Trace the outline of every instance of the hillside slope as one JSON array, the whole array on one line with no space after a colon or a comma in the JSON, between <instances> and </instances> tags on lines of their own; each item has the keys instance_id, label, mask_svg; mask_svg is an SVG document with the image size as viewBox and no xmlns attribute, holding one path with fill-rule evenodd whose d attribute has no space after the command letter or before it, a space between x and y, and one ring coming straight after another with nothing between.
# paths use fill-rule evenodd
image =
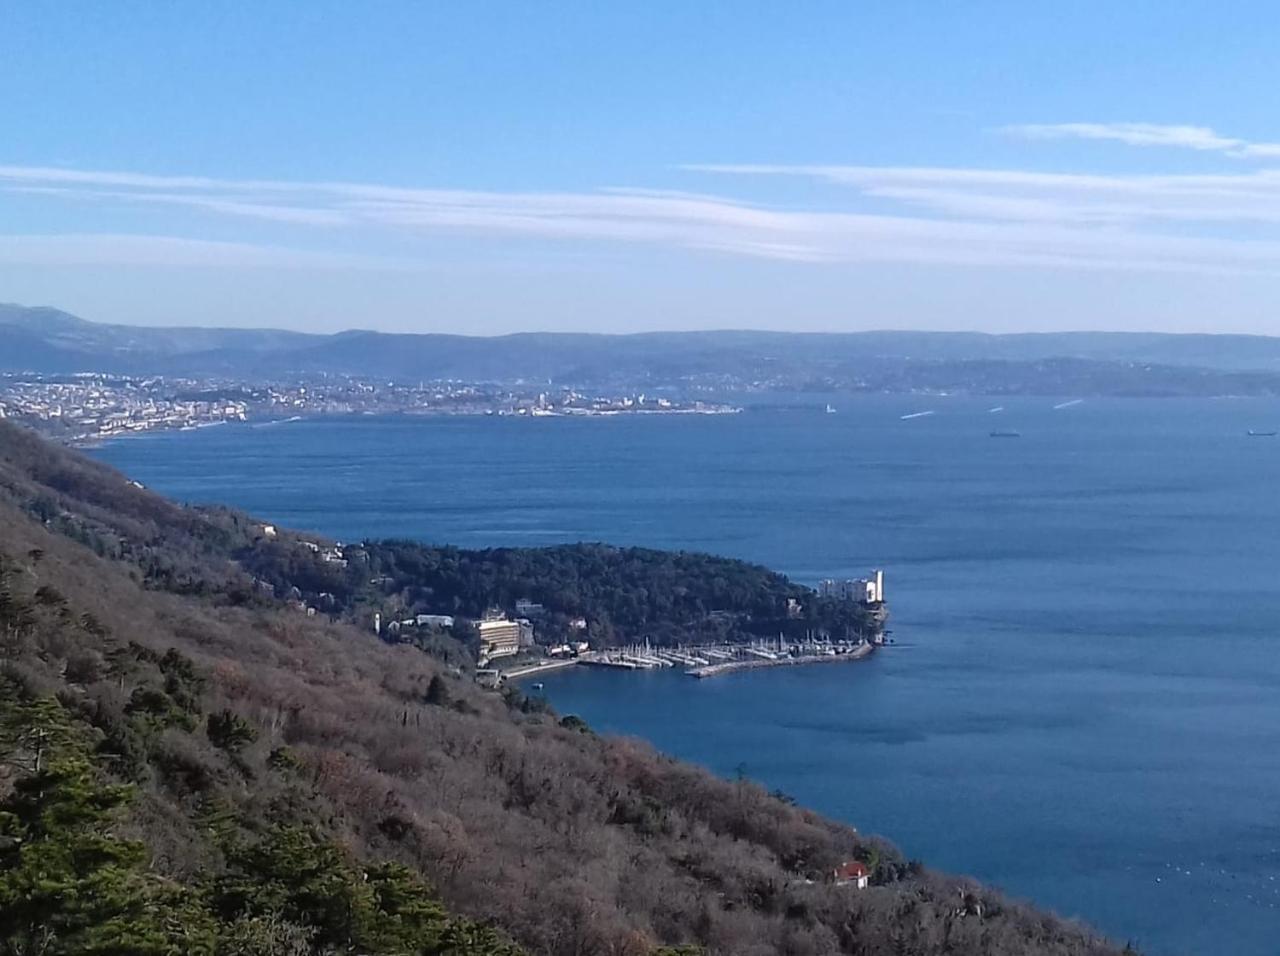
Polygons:
<instances>
[{"instance_id":1,"label":"hillside slope","mask_svg":"<svg viewBox=\"0 0 1280 956\"><path fill-rule=\"evenodd\" d=\"M971 881L940 875L903 859L890 845L790 805L748 781L724 781L633 741L599 738L573 719L559 720L534 701L480 692L416 649L384 645L362 630L298 613L264 593L228 556L252 537L255 522L234 512L196 512L169 503L95 463L0 422L0 678L4 683L0 723L0 905L0 951L14 953L42 926L54 928L48 952L431 953L478 956L511 952L507 934L528 953L549 956L649 956L664 945L690 944L723 956L851 954L1110 954L1118 951L1077 926L1014 903ZM34 917L19 905L28 856L73 845L112 855L88 886L83 872L65 876L94 903L69 912L57 894ZM79 814L41 817L13 836L32 794L54 792ZM830 883L832 868L859 859L871 871L871 887L860 891ZM35 765L56 743L64 779L58 791ZM130 801L110 788L123 782L134 789ZM121 926L143 941L120 944Z\"/></svg>"}]
</instances>

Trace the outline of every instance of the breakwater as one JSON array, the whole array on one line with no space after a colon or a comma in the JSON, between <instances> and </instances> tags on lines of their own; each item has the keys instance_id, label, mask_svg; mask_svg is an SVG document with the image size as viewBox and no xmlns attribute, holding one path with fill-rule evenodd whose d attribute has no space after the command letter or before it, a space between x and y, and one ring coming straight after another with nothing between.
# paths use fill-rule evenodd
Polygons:
<instances>
[{"instance_id":1,"label":"breakwater","mask_svg":"<svg viewBox=\"0 0 1280 956\"><path fill-rule=\"evenodd\" d=\"M743 670L772 667L835 663L865 659L873 653L876 645L869 643L856 646L848 651L819 654L808 654L792 656L780 656L772 659L764 658L739 659L692 668L686 672L689 676L702 679Z\"/></svg>"},{"instance_id":2,"label":"breakwater","mask_svg":"<svg viewBox=\"0 0 1280 956\"><path fill-rule=\"evenodd\" d=\"M576 665L579 661L572 659L567 660L553 660L541 661L535 664L517 667L502 672L502 680L509 681L549 673L557 670Z\"/></svg>"}]
</instances>

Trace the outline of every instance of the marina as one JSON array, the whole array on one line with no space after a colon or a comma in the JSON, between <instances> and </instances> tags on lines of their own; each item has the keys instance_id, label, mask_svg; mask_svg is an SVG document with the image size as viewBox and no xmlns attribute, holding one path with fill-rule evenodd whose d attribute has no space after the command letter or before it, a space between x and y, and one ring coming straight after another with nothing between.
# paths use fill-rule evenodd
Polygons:
<instances>
[{"instance_id":1,"label":"marina","mask_svg":"<svg viewBox=\"0 0 1280 956\"><path fill-rule=\"evenodd\" d=\"M789 643L782 640L758 641L747 644L700 645L654 648L646 644L585 653L569 664L620 670L646 670L681 668L687 676L701 679L749 669L831 663L858 660L868 657L883 640L879 638L873 641L808 641ZM525 676L539 668L525 668L507 677Z\"/></svg>"}]
</instances>

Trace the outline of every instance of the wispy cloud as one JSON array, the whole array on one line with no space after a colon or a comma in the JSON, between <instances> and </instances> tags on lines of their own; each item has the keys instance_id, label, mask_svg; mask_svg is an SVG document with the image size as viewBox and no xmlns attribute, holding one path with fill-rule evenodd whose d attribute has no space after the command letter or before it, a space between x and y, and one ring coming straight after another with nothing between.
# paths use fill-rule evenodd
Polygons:
<instances>
[{"instance_id":1,"label":"wispy cloud","mask_svg":"<svg viewBox=\"0 0 1280 956\"><path fill-rule=\"evenodd\" d=\"M401 187L366 183L245 180L0 165L0 188L54 201L93 204L109 215L128 205L165 205L225 219L254 219L295 236L328 236L341 229L380 230L403 247L404 237L450 235L531 237L543 240L635 244L769 259L830 264L884 262L1056 267L1081 269L1280 273L1280 171L1192 176L1118 176L934 167L736 165L684 167L708 175L804 177L847 188L815 205L796 206L751 202L716 193L617 188L576 192L508 192ZM0 237L0 261L146 261L175 264L301 264L368 267L381 260L291 250L285 247L157 237L81 236Z\"/></svg>"},{"instance_id":2,"label":"wispy cloud","mask_svg":"<svg viewBox=\"0 0 1280 956\"><path fill-rule=\"evenodd\" d=\"M1178 148L1220 153L1239 158L1280 158L1280 143L1256 142L1221 135L1210 127L1187 125L1121 122L1103 123L1087 123L1025 124L1007 126L1002 129L1008 134L1034 139L1078 139L1120 142L1129 146Z\"/></svg>"},{"instance_id":3,"label":"wispy cloud","mask_svg":"<svg viewBox=\"0 0 1280 956\"><path fill-rule=\"evenodd\" d=\"M394 270L408 268L407 263L375 257L311 251L247 243L203 240L159 235L86 233L82 234L0 234L0 264L30 266L89 266L298 269L315 270L348 269Z\"/></svg>"},{"instance_id":4,"label":"wispy cloud","mask_svg":"<svg viewBox=\"0 0 1280 956\"><path fill-rule=\"evenodd\" d=\"M1269 170L1219 175L1095 175L935 167L894 167L783 165L703 165L686 168L703 172L740 175L801 177L853 188L863 197L898 202L950 217L1016 222L1041 222L1069 226L1150 228L1162 224L1280 226L1280 171Z\"/></svg>"},{"instance_id":5,"label":"wispy cloud","mask_svg":"<svg viewBox=\"0 0 1280 956\"><path fill-rule=\"evenodd\" d=\"M1212 151L1227 151L1243 145L1242 141L1221 136L1209 127L1185 125L1164 125L1144 123L1064 123L1060 124L1025 124L1005 127L1005 132L1034 139L1058 139L1069 138L1116 141L1134 146L1175 147Z\"/></svg>"}]
</instances>

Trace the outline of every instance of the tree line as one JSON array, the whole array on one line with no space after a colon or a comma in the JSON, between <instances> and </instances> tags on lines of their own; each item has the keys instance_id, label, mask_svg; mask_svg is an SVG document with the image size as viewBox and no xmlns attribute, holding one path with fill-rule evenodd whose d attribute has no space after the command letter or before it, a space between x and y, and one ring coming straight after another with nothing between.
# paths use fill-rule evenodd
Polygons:
<instances>
[{"instance_id":1,"label":"tree line","mask_svg":"<svg viewBox=\"0 0 1280 956\"><path fill-rule=\"evenodd\" d=\"M345 548L346 566L326 560L287 538L260 538L237 555L243 565L281 594L296 593L325 609L387 611L391 616L424 613L479 617L492 607L515 613L522 598L539 605L540 638L548 642L584 635L600 646L648 640L658 644L745 640L782 634L794 638L813 631L843 639L870 632L875 626L867 612L857 604L819 598L816 592L760 565L707 554L583 543L534 548L465 549L403 540L369 541Z\"/></svg>"}]
</instances>

